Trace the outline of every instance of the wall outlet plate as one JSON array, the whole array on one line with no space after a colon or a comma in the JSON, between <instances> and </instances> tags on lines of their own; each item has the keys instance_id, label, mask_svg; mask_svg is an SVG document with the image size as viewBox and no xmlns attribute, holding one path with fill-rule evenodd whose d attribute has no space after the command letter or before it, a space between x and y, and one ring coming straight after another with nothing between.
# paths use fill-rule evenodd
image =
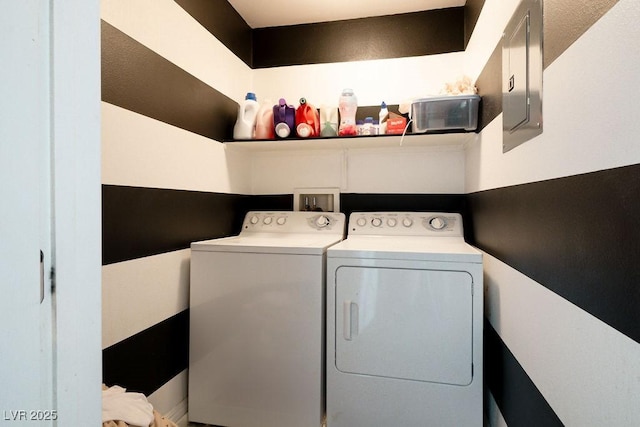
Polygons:
<instances>
[{"instance_id":1,"label":"wall outlet plate","mask_svg":"<svg viewBox=\"0 0 640 427\"><path fill-rule=\"evenodd\" d=\"M335 212L340 212L340 192L338 188L294 188L294 211L312 211Z\"/></svg>"}]
</instances>

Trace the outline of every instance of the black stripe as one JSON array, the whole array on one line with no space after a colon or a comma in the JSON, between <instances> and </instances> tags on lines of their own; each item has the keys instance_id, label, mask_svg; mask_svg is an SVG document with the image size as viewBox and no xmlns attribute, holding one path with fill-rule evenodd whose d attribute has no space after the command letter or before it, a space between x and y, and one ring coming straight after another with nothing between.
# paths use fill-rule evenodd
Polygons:
<instances>
[{"instance_id":1,"label":"black stripe","mask_svg":"<svg viewBox=\"0 0 640 427\"><path fill-rule=\"evenodd\" d=\"M485 0L467 0L464 9L465 33L465 41L464 45L466 49L476 24L478 20L483 7L484 7Z\"/></svg>"},{"instance_id":2,"label":"black stripe","mask_svg":"<svg viewBox=\"0 0 640 427\"><path fill-rule=\"evenodd\" d=\"M252 29L226 0L174 0L251 68L261 68L288 65L350 61L354 60L394 58L460 51L466 47L484 4L484 0L471 0L463 7L432 10L411 13L341 21Z\"/></svg>"},{"instance_id":3,"label":"black stripe","mask_svg":"<svg viewBox=\"0 0 640 427\"><path fill-rule=\"evenodd\" d=\"M103 265L176 250L189 248L190 242L238 234L245 214L248 210L291 210L293 201L292 195L247 196L243 195L108 185L102 185L102 217Z\"/></svg>"},{"instance_id":4,"label":"black stripe","mask_svg":"<svg viewBox=\"0 0 640 427\"><path fill-rule=\"evenodd\" d=\"M176 250L188 248L192 241L228 236L239 230L240 225L237 221L237 214L241 210L244 196L229 194L212 193L164 189L102 185L102 217L103 265Z\"/></svg>"},{"instance_id":5,"label":"black stripe","mask_svg":"<svg viewBox=\"0 0 640 427\"><path fill-rule=\"evenodd\" d=\"M352 212L375 211L429 211L452 212L462 213L466 211L466 196L461 194L399 194L377 193L340 193L340 210L348 215Z\"/></svg>"},{"instance_id":6,"label":"black stripe","mask_svg":"<svg viewBox=\"0 0 640 427\"><path fill-rule=\"evenodd\" d=\"M476 84L479 93L482 97L478 119L478 130L480 131L484 128L502 113L502 45L500 42L496 47L481 73L477 79Z\"/></svg>"},{"instance_id":7,"label":"black stripe","mask_svg":"<svg viewBox=\"0 0 640 427\"><path fill-rule=\"evenodd\" d=\"M485 321L484 336L484 365L486 382L507 424L511 426L534 427L545 426L543 427L562 426L563 424L530 378L489 322Z\"/></svg>"},{"instance_id":8,"label":"black stripe","mask_svg":"<svg viewBox=\"0 0 640 427\"><path fill-rule=\"evenodd\" d=\"M636 165L545 181L479 192L468 195L474 230L473 241L476 245L636 341L640 343L640 264L638 257L640 249L640 163Z\"/></svg>"},{"instance_id":9,"label":"black stripe","mask_svg":"<svg viewBox=\"0 0 640 427\"><path fill-rule=\"evenodd\" d=\"M561 1L544 1L544 48L543 57L544 68L547 67L565 51L597 21L616 4L619 0L594 0L586 2L582 0L565 0Z\"/></svg>"},{"instance_id":10,"label":"black stripe","mask_svg":"<svg viewBox=\"0 0 640 427\"><path fill-rule=\"evenodd\" d=\"M252 30L237 11L229 4L227 0L175 0L177 3L239 58L251 67L252 65Z\"/></svg>"},{"instance_id":11,"label":"black stripe","mask_svg":"<svg viewBox=\"0 0 640 427\"><path fill-rule=\"evenodd\" d=\"M107 386L120 385L130 391L140 392L149 395L158 389L178 374L188 367L189 329L189 310L185 310L102 351L103 367L103 381Z\"/></svg>"},{"instance_id":12,"label":"black stripe","mask_svg":"<svg viewBox=\"0 0 640 427\"><path fill-rule=\"evenodd\" d=\"M242 209L238 212L238 216L237 220L238 224L238 232L240 231L240 227L245 215L249 211L289 211L293 210L293 194L284 194L282 195L259 195L247 197L243 200Z\"/></svg>"},{"instance_id":13,"label":"black stripe","mask_svg":"<svg viewBox=\"0 0 640 427\"><path fill-rule=\"evenodd\" d=\"M115 105L198 134L207 137L221 141L232 136L238 109L237 103L104 21L102 21L102 100Z\"/></svg>"},{"instance_id":14,"label":"black stripe","mask_svg":"<svg viewBox=\"0 0 640 427\"><path fill-rule=\"evenodd\" d=\"M245 214L250 210L291 210L293 203L293 195L261 195L253 196L125 186L102 185L103 228L102 232L103 250L103 265L186 248L194 241L227 236L238 233ZM353 211L378 211L403 210L446 211L462 213L465 220L466 233L471 233L471 223L467 219L465 195L397 194L342 194L341 196L341 210L347 214Z\"/></svg>"},{"instance_id":15,"label":"black stripe","mask_svg":"<svg viewBox=\"0 0 640 427\"><path fill-rule=\"evenodd\" d=\"M419 56L460 51L464 50L464 8L459 7L420 12L340 21L253 29L253 68L275 67L289 65L343 62L348 61Z\"/></svg>"}]
</instances>

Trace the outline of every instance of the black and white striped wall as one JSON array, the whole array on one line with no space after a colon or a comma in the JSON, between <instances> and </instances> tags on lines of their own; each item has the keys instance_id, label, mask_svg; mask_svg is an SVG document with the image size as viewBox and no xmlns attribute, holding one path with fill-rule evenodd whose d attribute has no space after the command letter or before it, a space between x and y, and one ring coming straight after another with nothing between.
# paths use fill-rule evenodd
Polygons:
<instances>
[{"instance_id":1,"label":"black and white striped wall","mask_svg":"<svg viewBox=\"0 0 640 427\"><path fill-rule=\"evenodd\" d=\"M219 142L228 134L236 115L236 101L251 84L251 69L204 29L176 3L168 0L131 2L106 0L102 2L102 60L103 306L103 381L109 385L116 384L150 395L150 401L159 411L177 416L186 411L188 347L189 241L228 235L235 231L238 213L247 202L249 172L245 169L243 156L226 152Z\"/></svg>"},{"instance_id":2,"label":"black and white striped wall","mask_svg":"<svg viewBox=\"0 0 640 427\"><path fill-rule=\"evenodd\" d=\"M471 0L462 8L399 16L387 25L376 19L251 30L225 0L161 0L133 2L106 0L102 2L103 154L103 380L150 394L150 399L162 412L184 409L188 343L189 241L233 234L247 209L290 209L295 187L340 187L342 210L438 210L464 213L468 239L485 251L487 414L493 425L598 425L601 419L624 425L640 419L633 397L640 391L640 355L637 304L639 236L638 171L640 149L634 138L634 97L628 96L640 63L636 25L639 15L635 0L600 0L586 6L579 0L545 0L544 134L506 154L502 154L500 79L500 36L518 1ZM231 149L221 142L230 137L237 106L247 91L256 91L259 100L285 97L292 104L302 95L317 105L336 102L342 87L353 87L361 105L398 104L410 97L437 93L444 83L465 73L477 78L482 101L482 130L464 146L398 147L258 152ZM332 37L346 28L354 31L344 44Z\"/></svg>"},{"instance_id":3,"label":"black and white striped wall","mask_svg":"<svg viewBox=\"0 0 640 427\"><path fill-rule=\"evenodd\" d=\"M572 0L544 2L544 43L543 134L503 155L500 91L501 32L518 2L487 1L467 50L472 67L479 67L478 86L484 102L483 127L479 140L466 150L466 188L476 244L485 251L486 317L485 341L488 415L492 425L636 425L640 420L640 409L635 401L640 392L640 292L640 263L636 262L640 249L640 147L633 118L640 110L630 95L640 64L640 34L635 23L640 16L640 6L633 0L581 2Z\"/></svg>"}]
</instances>

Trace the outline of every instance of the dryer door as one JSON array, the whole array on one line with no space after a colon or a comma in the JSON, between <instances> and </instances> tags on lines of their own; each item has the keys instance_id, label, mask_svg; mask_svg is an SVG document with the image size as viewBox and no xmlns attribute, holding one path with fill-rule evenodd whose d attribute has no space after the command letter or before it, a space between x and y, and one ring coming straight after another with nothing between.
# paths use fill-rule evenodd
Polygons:
<instances>
[{"instance_id":1,"label":"dryer door","mask_svg":"<svg viewBox=\"0 0 640 427\"><path fill-rule=\"evenodd\" d=\"M472 380L472 302L473 282L472 277L468 272L412 269L342 266L336 271L336 344L336 368L341 372L458 385L469 385Z\"/></svg>"}]
</instances>

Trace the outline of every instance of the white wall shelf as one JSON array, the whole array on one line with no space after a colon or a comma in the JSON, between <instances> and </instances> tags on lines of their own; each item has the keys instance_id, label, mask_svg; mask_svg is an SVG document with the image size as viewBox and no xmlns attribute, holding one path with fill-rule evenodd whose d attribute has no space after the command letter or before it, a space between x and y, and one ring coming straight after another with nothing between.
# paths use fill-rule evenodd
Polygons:
<instances>
[{"instance_id":1,"label":"white wall shelf","mask_svg":"<svg viewBox=\"0 0 640 427\"><path fill-rule=\"evenodd\" d=\"M462 151L468 142L477 139L477 134L473 132L466 132L462 133L420 134L407 134L403 138L399 135L358 136L352 137L334 137L310 139L260 140L232 141L223 143L228 149L257 152L268 151L328 150L333 149L352 149L404 147L421 147L458 146Z\"/></svg>"}]
</instances>

